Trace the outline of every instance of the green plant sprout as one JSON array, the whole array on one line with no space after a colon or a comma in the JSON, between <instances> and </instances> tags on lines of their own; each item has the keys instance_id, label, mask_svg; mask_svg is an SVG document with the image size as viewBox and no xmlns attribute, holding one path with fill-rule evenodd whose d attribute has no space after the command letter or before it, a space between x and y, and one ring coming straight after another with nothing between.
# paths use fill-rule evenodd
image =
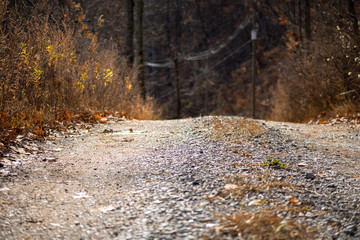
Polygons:
<instances>
[{"instance_id":1,"label":"green plant sprout","mask_svg":"<svg viewBox=\"0 0 360 240\"><path fill-rule=\"evenodd\" d=\"M276 167L285 168L285 164L279 160L278 159L269 157L268 160L263 163L263 166L274 167Z\"/></svg>"}]
</instances>

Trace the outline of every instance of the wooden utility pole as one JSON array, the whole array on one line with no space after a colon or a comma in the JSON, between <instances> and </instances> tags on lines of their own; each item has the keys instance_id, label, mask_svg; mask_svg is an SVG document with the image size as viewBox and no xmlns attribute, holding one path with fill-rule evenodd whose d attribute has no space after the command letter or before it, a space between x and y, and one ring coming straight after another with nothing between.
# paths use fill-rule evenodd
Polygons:
<instances>
[{"instance_id":1,"label":"wooden utility pole","mask_svg":"<svg viewBox=\"0 0 360 240\"><path fill-rule=\"evenodd\" d=\"M253 10L252 23L251 37L252 43L252 59L251 64L252 72L251 70L252 86L252 101L251 116L254 120L256 117L256 100L255 102L256 96L256 84L255 80L256 76L255 54L256 49L257 27L254 25L256 25L255 16L256 15L255 10Z\"/></svg>"}]
</instances>

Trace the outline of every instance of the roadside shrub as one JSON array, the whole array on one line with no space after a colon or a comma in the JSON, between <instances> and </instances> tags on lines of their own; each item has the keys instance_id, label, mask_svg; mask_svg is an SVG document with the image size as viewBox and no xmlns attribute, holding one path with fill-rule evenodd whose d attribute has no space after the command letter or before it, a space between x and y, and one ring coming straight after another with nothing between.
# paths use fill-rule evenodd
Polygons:
<instances>
[{"instance_id":1,"label":"roadside shrub","mask_svg":"<svg viewBox=\"0 0 360 240\"><path fill-rule=\"evenodd\" d=\"M359 111L357 107L360 102L360 67L359 38L354 29L351 20L346 14L345 10L340 11L329 6L328 8L315 16L315 20L316 30L313 34L313 40L307 43L308 47L299 49L289 53L287 57L279 65L279 79L273 92L274 102L272 113L272 118L285 121L305 121L320 115L324 116L329 115L353 113Z\"/></svg>"},{"instance_id":2,"label":"roadside shrub","mask_svg":"<svg viewBox=\"0 0 360 240\"><path fill-rule=\"evenodd\" d=\"M154 101L143 102L139 96L139 92L135 83L136 69L129 67L123 59L119 56L116 43L109 41L101 44L97 35L83 22L84 16L81 5L72 3L69 7L63 8L55 1L42 0L30 5L20 5L10 6L8 1L1 1L0 6L0 114L1 118L0 129L2 133L4 129L30 129L49 122L65 111L77 112L86 111L103 111L107 110L130 111L131 107L142 106L146 111L146 118L155 118L151 111L156 108ZM142 110L138 109L136 117L142 118Z\"/></svg>"}]
</instances>

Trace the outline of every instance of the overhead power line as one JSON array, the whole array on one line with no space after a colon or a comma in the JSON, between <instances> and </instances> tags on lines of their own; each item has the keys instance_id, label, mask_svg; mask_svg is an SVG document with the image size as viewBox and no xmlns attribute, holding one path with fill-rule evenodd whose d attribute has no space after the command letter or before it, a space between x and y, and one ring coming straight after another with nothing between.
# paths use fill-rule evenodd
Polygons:
<instances>
[{"instance_id":1,"label":"overhead power line","mask_svg":"<svg viewBox=\"0 0 360 240\"><path fill-rule=\"evenodd\" d=\"M219 65L228 59L241 50L248 44L252 41L250 40L249 40L246 42L234 51L219 61L210 67L210 69L211 69Z\"/></svg>"},{"instance_id":2,"label":"overhead power line","mask_svg":"<svg viewBox=\"0 0 360 240\"><path fill-rule=\"evenodd\" d=\"M218 53L232 42L249 23L250 21L250 17L247 17L235 30L225 41L220 44L215 48L204 51L191 56L187 56L180 58L180 60L191 61L196 61L208 58L212 55L214 55ZM145 62L144 64L145 66L161 68L172 68L174 65L173 61L169 58L156 62ZM230 57L240 49L238 49L234 52L227 56L225 60ZM244 45L248 43L248 42L247 42L240 47L241 49Z\"/></svg>"},{"instance_id":3,"label":"overhead power line","mask_svg":"<svg viewBox=\"0 0 360 240\"><path fill-rule=\"evenodd\" d=\"M226 47L229 43L237 37L241 31L242 30L248 25L250 21L250 17L248 17L240 24L239 24L235 31L222 43L215 48L204 51L197 54L193 56L188 56L183 58L183 60L192 61L194 61L208 58L209 57L216 54Z\"/></svg>"},{"instance_id":4,"label":"overhead power line","mask_svg":"<svg viewBox=\"0 0 360 240\"><path fill-rule=\"evenodd\" d=\"M172 68L173 66L173 62L169 60L166 62L162 62L164 63L158 62L159 63L150 62L146 62L144 63L145 65L150 67L165 68Z\"/></svg>"}]
</instances>

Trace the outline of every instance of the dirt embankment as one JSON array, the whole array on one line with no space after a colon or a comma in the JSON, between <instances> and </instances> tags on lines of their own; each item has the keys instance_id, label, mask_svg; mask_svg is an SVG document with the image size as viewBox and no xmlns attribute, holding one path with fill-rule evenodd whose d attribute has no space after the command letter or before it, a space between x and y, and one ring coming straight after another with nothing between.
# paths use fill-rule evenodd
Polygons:
<instances>
[{"instance_id":1,"label":"dirt embankment","mask_svg":"<svg viewBox=\"0 0 360 240\"><path fill-rule=\"evenodd\" d=\"M1 160L3 164L0 188L0 238L5 239L224 239L230 238L279 239L360 239L359 181L360 175L359 155L360 143L359 128L346 125L310 125L257 121L234 117L205 117L201 118L166 121L130 121L112 122L73 134L69 133L55 134L45 143L24 142Z\"/></svg>"}]
</instances>

